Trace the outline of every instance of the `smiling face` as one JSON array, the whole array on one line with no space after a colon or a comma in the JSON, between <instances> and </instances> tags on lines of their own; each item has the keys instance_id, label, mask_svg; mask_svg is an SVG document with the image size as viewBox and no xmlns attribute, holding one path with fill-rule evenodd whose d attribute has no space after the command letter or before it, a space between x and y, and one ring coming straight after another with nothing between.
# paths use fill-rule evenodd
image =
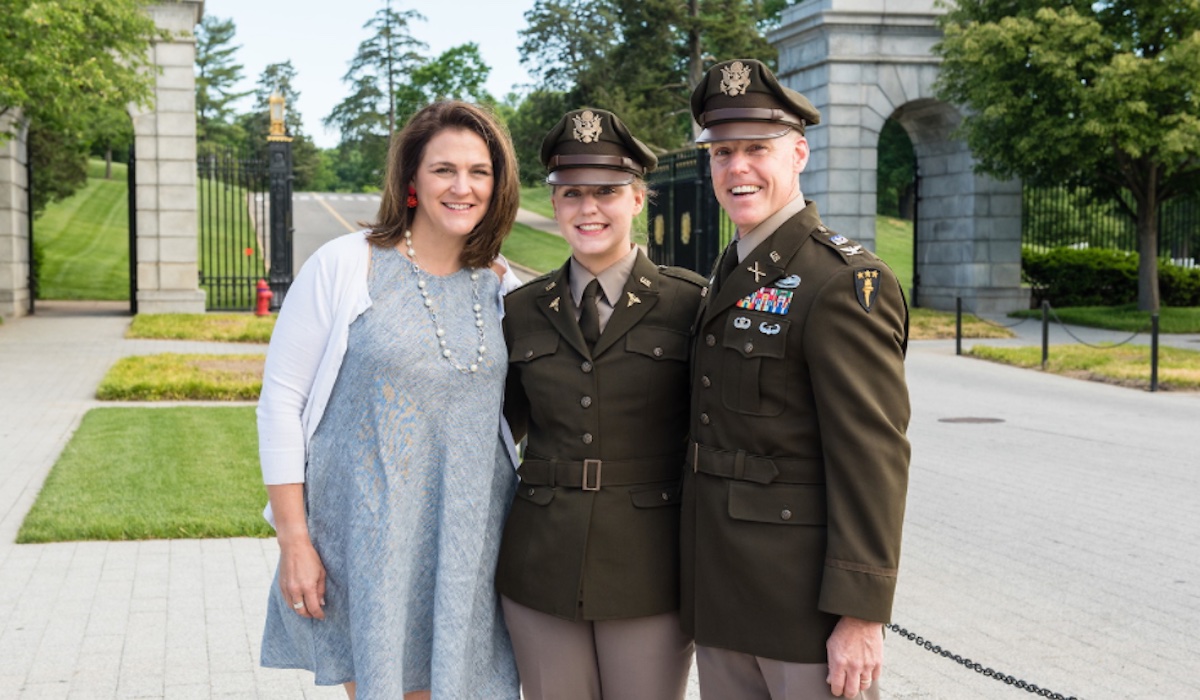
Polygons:
<instances>
[{"instance_id":1,"label":"smiling face","mask_svg":"<svg viewBox=\"0 0 1200 700\"><path fill-rule=\"evenodd\" d=\"M640 185L636 183L629 185L564 185L555 187L551 199L560 232L571 247L573 256L593 274L598 274L628 254L631 248L631 231L633 218L643 209L645 194Z\"/></svg>"},{"instance_id":2,"label":"smiling face","mask_svg":"<svg viewBox=\"0 0 1200 700\"><path fill-rule=\"evenodd\" d=\"M428 141L412 184L416 191L418 203L412 222L414 233L427 231L431 233L465 237L473 231L487 213L494 187L493 164L486 144L480 136L466 129L449 128L438 133Z\"/></svg>"},{"instance_id":3,"label":"smiling face","mask_svg":"<svg viewBox=\"0 0 1200 700\"><path fill-rule=\"evenodd\" d=\"M740 235L752 229L784 206L800 193L798 177L807 164L809 153L807 140L795 131L776 138L717 141L710 145L712 182L717 199L737 228Z\"/></svg>"}]
</instances>

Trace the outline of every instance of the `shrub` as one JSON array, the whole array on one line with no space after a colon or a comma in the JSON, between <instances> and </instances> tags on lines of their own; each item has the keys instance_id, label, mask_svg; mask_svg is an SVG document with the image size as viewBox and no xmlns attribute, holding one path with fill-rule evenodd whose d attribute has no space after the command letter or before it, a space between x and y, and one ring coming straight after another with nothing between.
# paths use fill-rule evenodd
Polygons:
<instances>
[{"instance_id":1,"label":"shrub","mask_svg":"<svg viewBox=\"0 0 1200 700\"><path fill-rule=\"evenodd\" d=\"M1119 306L1137 301L1138 254L1106 249L1087 249L1057 248L1046 251L1039 251L1026 247L1022 254L1022 277L1032 288L1033 303L1038 306L1044 300L1058 307L1091 306ZM1163 305L1177 307L1200 306L1200 269L1184 268L1159 260L1159 286Z\"/></svg>"}]
</instances>

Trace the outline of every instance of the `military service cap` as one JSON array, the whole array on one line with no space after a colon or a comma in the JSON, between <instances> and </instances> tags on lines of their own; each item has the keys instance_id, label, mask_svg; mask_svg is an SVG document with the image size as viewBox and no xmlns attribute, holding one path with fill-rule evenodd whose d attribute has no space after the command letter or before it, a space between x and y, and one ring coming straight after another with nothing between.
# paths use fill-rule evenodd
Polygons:
<instances>
[{"instance_id":1,"label":"military service cap","mask_svg":"<svg viewBox=\"0 0 1200 700\"><path fill-rule=\"evenodd\" d=\"M652 151L630 133L628 129L614 113L600 109L580 109L568 113L551 129L542 142L540 158L549 171L547 183L551 185L626 185L654 169L657 164L657 158Z\"/></svg>"},{"instance_id":2,"label":"military service cap","mask_svg":"<svg viewBox=\"0 0 1200 700\"><path fill-rule=\"evenodd\" d=\"M694 118L703 130L696 139L697 144L716 141L774 138L784 135L792 129L798 129L803 135L806 125L820 123L820 113L802 94L781 85L775 75L760 61L752 59L739 59L716 64L708 70L693 92L691 98L691 110Z\"/></svg>"}]
</instances>

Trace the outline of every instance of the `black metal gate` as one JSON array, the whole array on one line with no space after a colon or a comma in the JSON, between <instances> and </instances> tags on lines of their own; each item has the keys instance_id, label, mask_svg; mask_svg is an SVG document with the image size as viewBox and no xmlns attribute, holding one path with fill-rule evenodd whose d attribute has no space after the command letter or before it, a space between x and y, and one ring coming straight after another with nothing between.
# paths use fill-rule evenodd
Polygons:
<instances>
[{"instance_id":1,"label":"black metal gate","mask_svg":"<svg viewBox=\"0 0 1200 700\"><path fill-rule=\"evenodd\" d=\"M211 310L239 311L255 309L258 280L268 280L274 293L271 307L277 310L292 280L291 155L271 149L266 158L243 157L232 151L211 151L198 158L199 253L198 257L199 285L206 293L206 309ZM270 160L279 161L273 169Z\"/></svg>"},{"instance_id":2,"label":"black metal gate","mask_svg":"<svg viewBox=\"0 0 1200 700\"><path fill-rule=\"evenodd\" d=\"M655 263L684 267L708 277L716 258L733 237L735 228L721 209L712 191L707 149L687 149L666 154L660 158L657 169L648 176L648 184L652 192L648 209L648 255Z\"/></svg>"}]
</instances>

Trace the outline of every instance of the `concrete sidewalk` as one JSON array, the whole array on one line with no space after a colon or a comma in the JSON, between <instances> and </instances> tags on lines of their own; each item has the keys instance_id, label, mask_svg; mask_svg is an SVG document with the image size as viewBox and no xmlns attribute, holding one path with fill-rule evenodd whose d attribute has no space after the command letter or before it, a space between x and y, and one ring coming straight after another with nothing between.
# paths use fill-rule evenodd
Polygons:
<instances>
[{"instance_id":1,"label":"concrete sidewalk","mask_svg":"<svg viewBox=\"0 0 1200 700\"><path fill-rule=\"evenodd\" d=\"M898 623L961 655L1014 676L1079 698L1200 697L1200 645L1195 630L1200 622L1200 476L1194 434L1200 419L1200 394L1154 394L1025 371L955 356L953 341L914 342L907 362L913 405L913 462L902 568L894 618ZM0 325L0 676L0 698L342 698L340 688L314 688L307 673L258 669L257 656L266 597L277 554L274 541L252 539L15 545L12 540L48 471L87 409L100 405L91 395L108 365L123 355L162 352L254 352L245 345L126 340L121 336L129 320L119 305L47 303L33 316ZM890 634L883 688L887 698L1022 698L1026 693L974 673ZM1197 338L1178 338L1195 349Z\"/></svg>"}]
</instances>

